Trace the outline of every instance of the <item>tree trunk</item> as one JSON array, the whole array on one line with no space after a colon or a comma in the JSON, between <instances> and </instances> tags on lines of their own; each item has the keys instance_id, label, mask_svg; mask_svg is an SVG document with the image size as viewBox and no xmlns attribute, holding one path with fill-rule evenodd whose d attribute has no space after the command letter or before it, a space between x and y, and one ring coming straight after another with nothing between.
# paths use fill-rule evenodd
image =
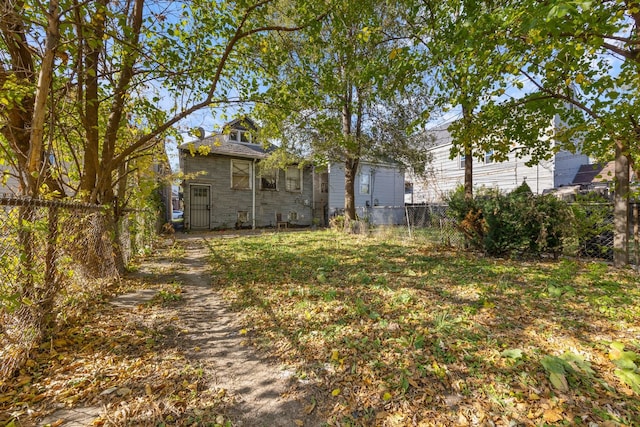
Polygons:
<instances>
[{"instance_id":1,"label":"tree trunk","mask_svg":"<svg viewBox=\"0 0 640 427\"><path fill-rule=\"evenodd\" d=\"M614 206L614 231L613 256L614 266L619 267L623 267L629 263L628 240L629 229L628 224L629 190L629 164L626 152L626 148L622 142L616 140L615 157L615 183Z\"/></svg>"},{"instance_id":2,"label":"tree trunk","mask_svg":"<svg viewBox=\"0 0 640 427\"><path fill-rule=\"evenodd\" d=\"M80 185L83 199L93 203L99 202L96 192L96 185L100 170L99 145L99 126L100 108L99 85L99 65L100 55L103 49L103 38L105 22L103 10L106 6L107 0L101 0L96 3L96 13L93 14L91 24L91 33L86 35L86 49L84 81L86 85L84 92L84 118L83 122L86 134L86 143L84 153L83 173ZM85 27L78 23L81 33Z\"/></svg>"},{"instance_id":3,"label":"tree trunk","mask_svg":"<svg viewBox=\"0 0 640 427\"><path fill-rule=\"evenodd\" d=\"M464 182L464 197L466 201L471 201L473 198L473 160L472 151L469 145L465 147Z\"/></svg>"},{"instance_id":4,"label":"tree trunk","mask_svg":"<svg viewBox=\"0 0 640 427\"><path fill-rule=\"evenodd\" d=\"M59 38L59 21L58 0L52 0L49 4L49 10L47 15L48 21L46 43L37 85L31 128L27 166L28 191L31 196L37 196L39 191L40 186L46 173L44 169L45 165L43 161L44 157L44 126L47 110L46 104L48 99L53 77L53 70L55 55Z\"/></svg>"},{"instance_id":5,"label":"tree trunk","mask_svg":"<svg viewBox=\"0 0 640 427\"><path fill-rule=\"evenodd\" d=\"M472 119L469 109L464 102L462 105L463 119L465 128L464 145L465 164L464 165L464 197L466 201L471 201L473 198L473 159L472 142L468 135L470 126Z\"/></svg>"},{"instance_id":6,"label":"tree trunk","mask_svg":"<svg viewBox=\"0 0 640 427\"><path fill-rule=\"evenodd\" d=\"M359 159L347 159L345 162L345 229L349 229L351 221L356 220L355 199L355 179L359 163Z\"/></svg>"}]
</instances>

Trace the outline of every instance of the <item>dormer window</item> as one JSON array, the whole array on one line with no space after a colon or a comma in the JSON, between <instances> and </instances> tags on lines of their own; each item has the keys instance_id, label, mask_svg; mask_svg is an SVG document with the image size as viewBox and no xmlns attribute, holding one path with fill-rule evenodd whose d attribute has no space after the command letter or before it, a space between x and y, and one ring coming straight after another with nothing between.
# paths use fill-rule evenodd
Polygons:
<instances>
[{"instance_id":1,"label":"dormer window","mask_svg":"<svg viewBox=\"0 0 640 427\"><path fill-rule=\"evenodd\" d=\"M234 142L251 143L252 141L252 136L250 132L243 130L236 129L232 129L229 133L228 138L229 142Z\"/></svg>"}]
</instances>

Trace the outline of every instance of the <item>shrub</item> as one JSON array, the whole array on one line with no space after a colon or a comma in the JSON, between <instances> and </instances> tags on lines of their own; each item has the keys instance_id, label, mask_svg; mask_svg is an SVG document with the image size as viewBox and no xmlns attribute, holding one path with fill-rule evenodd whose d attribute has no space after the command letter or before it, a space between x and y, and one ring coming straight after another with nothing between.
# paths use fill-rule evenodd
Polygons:
<instances>
[{"instance_id":1,"label":"shrub","mask_svg":"<svg viewBox=\"0 0 640 427\"><path fill-rule=\"evenodd\" d=\"M494 256L552 253L555 257L561 252L564 237L569 232L568 227L571 211L567 204L550 195L542 196L534 196L528 185L525 183L507 195L494 190L481 190L473 200L464 200L464 193L459 189L450 196L450 208L459 221L459 227L466 237L469 244Z\"/></svg>"}]
</instances>

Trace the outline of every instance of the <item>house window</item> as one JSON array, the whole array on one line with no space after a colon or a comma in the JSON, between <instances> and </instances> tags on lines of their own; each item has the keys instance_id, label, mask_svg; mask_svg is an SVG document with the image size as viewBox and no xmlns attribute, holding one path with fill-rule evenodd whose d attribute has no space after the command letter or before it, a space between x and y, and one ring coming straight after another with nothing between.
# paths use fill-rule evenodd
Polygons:
<instances>
[{"instance_id":1,"label":"house window","mask_svg":"<svg viewBox=\"0 0 640 427\"><path fill-rule=\"evenodd\" d=\"M370 175L368 174L361 174L360 177L360 194L370 194Z\"/></svg>"},{"instance_id":2,"label":"house window","mask_svg":"<svg viewBox=\"0 0 640 427\"><path fill-rule=\"evenodd\" d=\"M459 167L460 169L464 169L465 168L465 164L466 156L464 155L460 155L459 160Z\"/></svg>"},{"instance_id":3,"label":"house window","mask_svg":"<svg viewBox=\"0 0 640 427\"><path fill-rule=\"evenodd\" d=\"M406 181L404 185L405 189L405 194L412 194L413 192L413 184L414 183Z\"/></svg>"},{"instance_id":4,"label":"house window","mask_svg":"<svg viewBox=\"0 0 640 427\"><path fill-rule=\"evenodd\" d=\"M328 193L328 183L324 182L322 182L321 185L321 190L320 188L321 193Z\"/></svg>"},{"instance_id":5,"label":"house window","mask_svg":"<svg viewBox=\"0 0 640 427\"><path fill-rule=\"evenodd\" d=\"M277 190L277 181L278 169L270 169L268 170L263 170L260 175L261 190Z\"/></svg>"},{"instance_id":6,"label":"house window","mask_svg":"<svg viewBox=\"0 0 640 427\"><path fill-rule=\"evenodd\" d=\"M302 170L296 166L288 166L286 169L286 190L292 192L302 192Z\"/></svg>"},{"instance_id":7,"label":"house window","mask_svg":"<svg viewBox=\"0 0 640 427\"><path fill-rule=\"evenodd\" d=\"M231 142L236 142L251 143L252 141L251 135L250 132L236 129L233 129L229 131L228 140Z\"/></svg>"},{"instance_id":8,"label":"house window","mask_svg":"<svg viewBox=\"0 0 640 427\"><path fill-rule=\"evenodd\" d=\"M251 162L247 161L235 160L231 160L231 189L251 189Z\"/></svg>"},{"instance_id":9,"label":"house window","mask_svg":"<svg viewBox=\"0 0 640 427\"><path fill-rule=\"evenodd\" d=\"M297 212L293 211L292 210L289 214L289 221L297 221L298 219L298 217Z\"/></svg>"},{"instance_id":10,"label":"house window","mask_svg":"<svg viewBox=\"0 0 640 427\"><path fill-rule=\"evenodd\" d=\"M491 151L486 152L484 158L484 162L485 164L489 164L494 162L493 155L493 150L489 150Z\"/></svg>"}]
</instances>

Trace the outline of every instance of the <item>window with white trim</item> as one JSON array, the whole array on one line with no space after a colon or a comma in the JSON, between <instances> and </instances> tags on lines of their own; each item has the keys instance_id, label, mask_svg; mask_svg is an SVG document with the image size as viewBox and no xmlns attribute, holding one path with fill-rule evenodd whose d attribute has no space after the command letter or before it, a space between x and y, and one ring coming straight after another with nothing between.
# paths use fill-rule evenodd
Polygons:
<instances>
[{"instance_id":1,"label":"window with white trim","mask_svg":"<svg viewBox=\"0 0 640 427\"><path fill-rule=\"evenodd\" d=\"M465 168L465 164L466 156L464 155L460 155L459 158L459 167L460 169L464 169Z\"/></svg>"},{"instance_id":2,"label":"window with white trim","mask_svg":"<svg viewBox=\"0 0 640 427\"><path fill-rule=\"evenodd\" d=\"M242 160L231 160L231 189L246 190L252 188L251 183L251 162Z\"/></svg>"},{"instance_id":3,"label":"window with white trim","mask_svg":"<svg viewBox=\"0 0 640 427\"><path fill-rule=\"evenodd\" d=\"M493 155L493 150L489 150L491 151L486 152L484 158L484 162L485 164L489 164L494 162Z\"/></svg>"},{"instance_id":4,"label":"window with white trim","mask_svg":"<svg viewBox=\"0 0 640 427\"><path fill-rule=\"evenodd\" d=\"M229 131L228 137L228 141L231 142L236 142L251 143L252 141L252 136L250 132L248 131L236 129L233 129Z\"/></svg>"},{"instance_id":5,"label":"window with white trim","mask_svg":"<svg viewBox=\"0 0 640 427\"><path fill-rule=\"evenodd\" d=\"M360 184L359 186L360 190L360 194L370 194L370 174L361 174L360 177Z\"/></svg>"},{"instance_id":6,"label":"window with white trim","mask_svg":"<svg viewBox=\"0 0 640 427\"><path fill-rule=\"evenodd\" d=\"M288 166L285 171L286 191L293 192L302 192L302 169L298 168L298 166Z\"/></svg>"}]
</instances>

